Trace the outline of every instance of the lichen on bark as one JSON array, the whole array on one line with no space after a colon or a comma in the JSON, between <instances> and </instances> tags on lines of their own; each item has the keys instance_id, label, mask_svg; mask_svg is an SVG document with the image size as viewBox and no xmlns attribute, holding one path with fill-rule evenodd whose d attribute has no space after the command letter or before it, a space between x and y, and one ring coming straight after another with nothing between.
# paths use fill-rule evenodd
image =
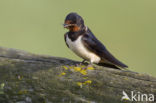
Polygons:
<instances>
[{"instance_id":1,"label":"lichen on bark","mask_svg":"<svg viewBox=\"0 0 156 103\"><path fill-rule=\"evenodd\" d=\"M89 68L84 71L80 65L80 67L74 66L79 62L63 58L47 56L42 55L38 55L22 51L14 49L4 48L0 47L0 103L71 103L122 103L121 99L123 90L129 93L133 90L142 92L143 93L151 93L156 94L156 78L148 75L133 72L125 70L116 70L109 68L94 65L94 68Z\"/></svg>"}]
</instances>

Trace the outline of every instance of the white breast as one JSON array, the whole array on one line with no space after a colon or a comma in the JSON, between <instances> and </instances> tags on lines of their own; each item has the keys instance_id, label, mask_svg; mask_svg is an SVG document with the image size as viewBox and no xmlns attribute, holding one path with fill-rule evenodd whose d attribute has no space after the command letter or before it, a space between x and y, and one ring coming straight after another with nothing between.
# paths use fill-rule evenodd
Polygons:
<instances>
[{"instance_id":1,"label":"white breast","mask_svg":"<svg viewBox=\"0 0 156 103\"><path fill-rule=\"evenodd\" d=\"M84 59L89 61L93 63L99 63L100 59L100 57L93 53L87 50L84 46L81 40L82 36L79 36L77 40L73 41L72 42L68 36L66 37L66 41L70 49L79 56Z\"/></svg>"}]
</instances>

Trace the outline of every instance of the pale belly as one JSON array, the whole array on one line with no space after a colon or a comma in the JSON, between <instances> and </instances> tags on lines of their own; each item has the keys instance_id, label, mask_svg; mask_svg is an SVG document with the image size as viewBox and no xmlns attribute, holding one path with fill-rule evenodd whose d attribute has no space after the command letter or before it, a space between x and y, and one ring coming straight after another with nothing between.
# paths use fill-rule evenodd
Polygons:
<instances>
[{"instance_id":1,"label":"pale belly","mask_svg":"<svg viewBox=\"0 0 156 103\"><path fill-rule=\"evenodd\" d=\"M83 36L79 36L79 38L73 42L68 38L68 37L67 35L66 41L70 49L76 54L82 58L91 62L92 63L99 63L100 59L101 61L100 57L93 53L87 50L82 43L81 39L82 37Z\"/></svg>"}]
</instances>

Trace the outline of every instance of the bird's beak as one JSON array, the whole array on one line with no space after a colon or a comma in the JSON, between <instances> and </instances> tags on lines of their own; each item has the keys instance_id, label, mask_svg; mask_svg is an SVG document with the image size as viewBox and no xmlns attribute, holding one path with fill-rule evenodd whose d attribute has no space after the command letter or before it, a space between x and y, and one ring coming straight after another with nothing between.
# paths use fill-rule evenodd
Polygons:
<instances>
[{"instance_id":1,"label":"bird's beak","mask_svg":"<svg viewBox=\"0 0 156 103\"><path fill-rule=\"evenodd\" d=\"M68 28L70 25L68 24L63 24L64 28Z\"/></svg>"}]
</instances>

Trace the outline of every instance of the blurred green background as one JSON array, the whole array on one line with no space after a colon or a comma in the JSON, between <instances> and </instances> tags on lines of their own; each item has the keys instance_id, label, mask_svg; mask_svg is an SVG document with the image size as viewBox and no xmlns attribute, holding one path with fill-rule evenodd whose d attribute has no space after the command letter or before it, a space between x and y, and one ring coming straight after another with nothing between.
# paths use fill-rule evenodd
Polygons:
<instances>
[{"instance_id":1,"label":"blurred green background","mask_svg":"<svg viewBox=\"0 0 156 103\"><path fill-rule=\"evenodd\" d=\"M129 66L129 69L137 72L146 73L156 76L156 0L94 0L38 0L0 0L0 46L20 49L39 54L44 54L54 56L64 57L76 60L82 60L78 57L67 48L64 41L64 33L68 31L64 29L62 25L64 21L66 15L71 12L76 12L82 16L85 20L85 24L89 27L99 40L103 42L110 52L114 55L120 60Z\"/></svg>"}]
</instances>

